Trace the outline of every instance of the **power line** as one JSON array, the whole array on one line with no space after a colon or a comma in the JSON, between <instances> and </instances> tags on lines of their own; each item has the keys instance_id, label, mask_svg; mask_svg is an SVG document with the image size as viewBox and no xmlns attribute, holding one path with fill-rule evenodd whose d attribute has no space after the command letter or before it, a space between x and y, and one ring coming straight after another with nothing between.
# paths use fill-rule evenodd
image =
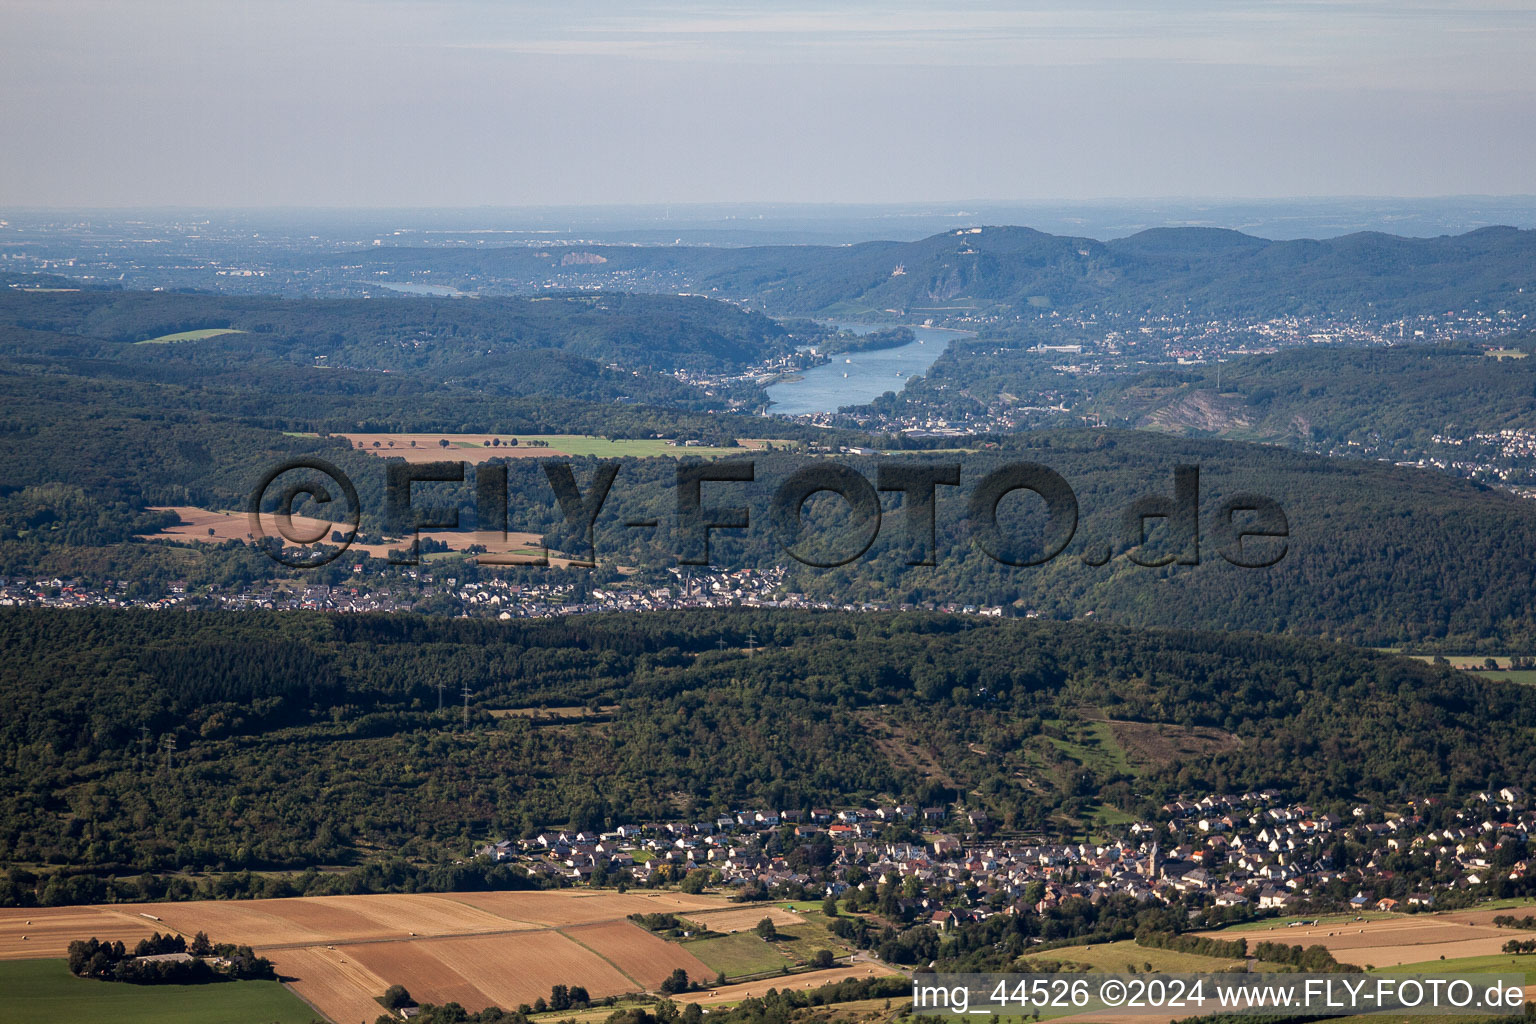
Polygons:
<instances>
[{"instance_id":1,"label":"power line","mask_svg":"<svg viewBox=\"0 0 1536 1024\"><path fill-rule=\"evenodd\" d=\"M463 706L463 721L466 728L469 723L469 700L472 692L466 681L462 686Z\"/></svg>"}]
</instances>

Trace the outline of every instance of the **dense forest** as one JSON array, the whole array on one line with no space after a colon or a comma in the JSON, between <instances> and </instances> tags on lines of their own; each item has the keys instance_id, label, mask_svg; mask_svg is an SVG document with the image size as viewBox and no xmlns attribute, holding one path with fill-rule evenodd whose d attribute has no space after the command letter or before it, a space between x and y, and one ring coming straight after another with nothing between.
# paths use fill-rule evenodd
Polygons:
<instances>
[{"instance_id":1,"label":"dense forest","mask_svg":"<svg viewBox=\"0 0 1536 1024\"><path fill-rule=\"evenodd\" d=\"M1005 829L1086 828L1104 806L1142 815L1175 793L1273 787L1326 809L1426 794L1458 795L1493 784L1536 784L1536 691L1334 644L1276 638L938 616L706 611L508 623L416 617L331 617L307 613L134 613L0 609L0 695L9 710L0 726L0 861L10 866L0 903L238 894L496 884L485 878L429 878L419 866L466 854L475 841L556 826L592 827L757 806L849 805L880 799L984 808ZM361 864L366 870L193 886L164 876L190 870L300 869ZM471 691L469 710L438 708L438 685ZM579 709L560 717L533 714L551 707Z\"/></svg>"},{"instance_id":2,"label":"dense forest","mask_svg":"<svg viewBox=\"0 0 1536 1024\"><path fill-rule=\"evenodd\" d=\"M1384 348L1350 348L1327 346L1232 359L1221 366L1219 390L1216 366L1183 367L1138 375L1099 391L1091 407L1108 421L1136 427L1279 442L1372 442L1400 448L1425 448L1436 433L1464 439L1475 433L1531 427L1531 410L1536 407L1536 358L1493 360L1479 348L1412 346ZM1507 338L1501 344L1529 353L1536 348L1536 339L1527 334Z\"/></svg>"},{"instance_id":3,"label":"dense forest","mask_svg":"<svg viewBox=\"0 0 1536 1024\"><path fill-rule=\"evenodd\" d=\"M151 379L161 374L156 368L186 360L212 368L226 367L246 357L278 355L301 367L321 361L333 366L395 372L429 369L440 377L494 373L498 363L518 352L535 351L544 359L564 357L602 365L618 363L629 369L671 370L683 366L702 372L729 370L793 350L786 328L766 317L698 297L621 294L555 294L529 298L489 298L471 302L446 302L428 299L360 300L301 300L188 293L91 291L45 292L0 290L0 330L8 354L28 352L36 341L52 346L51 335L75 340L67 357L134 360ZM128 349L124 346L186 332L216 329L235 333ZM536 366L536 360L519 360L519 366Z\"/></svg>"}]
</instances>

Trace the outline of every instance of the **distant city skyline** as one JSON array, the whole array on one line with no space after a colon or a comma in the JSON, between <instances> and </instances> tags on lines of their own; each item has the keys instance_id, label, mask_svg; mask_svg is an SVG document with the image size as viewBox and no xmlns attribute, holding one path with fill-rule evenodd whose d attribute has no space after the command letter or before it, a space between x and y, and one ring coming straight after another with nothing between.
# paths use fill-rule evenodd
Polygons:
<instances>
[{"instance_id":1,"label":"distant city skyline","mask_svg":"<svg viewBox=\"0 0 1536 1024\"><path fill-rule=\"evenodd\" d=\"M9 0L0 42L0 207L437 207L684 203L1023 202L1179 197L1249 199L1333 196L1529 195L1536 192L1536 8L1509 0L1184 3L842 4L834 10L726 1L683 6L647 0L540 6L479 0L277 0L263 4L211 0Z\"/></svg>"}]
</instances>

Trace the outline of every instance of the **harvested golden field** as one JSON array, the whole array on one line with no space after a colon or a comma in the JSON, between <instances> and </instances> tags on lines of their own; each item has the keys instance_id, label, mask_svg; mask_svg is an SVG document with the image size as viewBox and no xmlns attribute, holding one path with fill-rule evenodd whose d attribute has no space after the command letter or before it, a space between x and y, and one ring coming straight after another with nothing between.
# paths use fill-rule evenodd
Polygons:
<instances>
[{"instance_id":1,"label":"harvested golden field","mask_svg":"<svg viewBox=\"0 0 1536 1024\"><path fill-rule=\"evenodd\" d=\"M553 984L580 984L595 998L638 990L642 987L602 958L555 930L478 937L340 946L338 950L386 981L405 985L418 1000L440 1003L453 999L473 1011L492 1005L512 1008L548 995ZM636 926L625 924L641 936L645 933Z\"/></svg>"},{"instance_id":2,"label":"harvested golden field","mask_svg":"<svg viewBox=\"0 0 1536 1024\"><path fill-rule=\"evenodd\" d=\"M651 989L656 989L675 969L682 968L691 980L704 981L713 976L709 968L683 946L638 928L629 921L574 926L563 930L564 934L577 943L592 950L628 977Z\"/></svg>"},{"instance_id":3,"label":"harvested golden field","mask_svg":"<svg viewBox=\"0 0 1536 1024\"><path fill-rule=\"evenodd\" d=\"M128 906L120 908L85 907L48 908L0 908L0 960L56 958L65 956L70 941L95 937L110 941L121 941L130 946L155 932L171 930L164 924L138 916L139 911L156 912L145 907Z\"/></svg>"},{"instance_id":4,"label":"harvested golden field","mask_svg":"<svg viewBox=\"0 0 1536 1024\"><path fill-rule=\"evenodd\" d=\"M155 904L145 908L187 935L201 929L212 936L239 935L242 941L257 947L297 946L346 942L406 939L415 936L457 935L527 929L536 926L514 921L459 903L447 896L415 894L409 895L349 896L264 900Z\"/></svg>"},{"instance_id":5,"label":"harvested golden field","mask_svg":"<svg viewBox=\"0 0 1536 1024\"><path fill-rule=\"evenodd\" d=\"M280 976L287 980L290 988L304 1000L338 1024L371 1024L383 1010L375 997L383 994L389 985L341 952L323 947L283 949L269 954Z\"/></svg>"},{"instance_id":6,"label":"harvested golden field","mask_svg":"<svg viewBox=\"0 0 1536 1024\"><path fill-rule=\"evenodd\" d=\"M381 1011L374 999L391 984L405 984L416 997L437 1002L453 999L474 1011L492 1004L510 1008L548 995L552 984L582 985L595 997L654 988L674 969L681 966L692 978L705 979L710 973L691 953L627 921L628 914L728 910L734 907L719 897L664 893L631 895L579 889L525 892L376 895L0 910L0 959L62 958L70 941L93 937L132 943L154 932L207 933L216 941L248 944L270 958L297 994L337 1022L373 1021Z\"/></svg>"},{"instance_id":7,"label":"harvested golden field","mask_svg":"<svg viewBox=\"0 0 1536 1024\"><path fill-rule=\"evenodd\" d=\"M232 540L253 544L258 538L247 512L209 510L190 506L152 507L150 511L169 511L177 514L181 523L139 538L149 540L160 539L188 543L222 543ZM445 530L421 532L421 537L443 543L452 551L463 551L478 544L487 550L480 560L490 564L522 564L535 560L542 541L541 535L529 532L510 532L504 536L496 531ZM291 533L300 537L327 537L339 524L300 515L293 515ZM348 552L361 552L377 558L387 558L390 551L407 547L404 539L380 544L352 544ZM281 537L272 514L262 513L262 536ZM551 553L549 558L553 565L568 565L568 560Z\"/></svg>"},{"instance_id":8,"label":"harvested golden field","mask_svg":"<svg viewBox=\"0 0 1536 1024\"><path fill-rule=\"evenodd\" d=\"M1267 941L1306 946L1323 945L1341 962L1384 967L1407 963L1497 954L1511 933L1494 927L1490 919L1505 911L1471 911L1440 914L1404 915L1382 919L1298 927L1278 926L1266 929L1246 929L1240 932L1210 932L1201 934L1227 939L1242 936L1252 944Z\"/></svg>"},{"instance_id":9,"label":"harvested golden field","mask_svg":"<svg viewBox=\"0 0 1536 1024\"><path fill-rule=\"evenodd\" d=\"M689 895L671 892L651 894L597 892L590 890L546 890L444 894L449 898L509 919L553 927L569 926L623 919L632 914L681 913L691 910L723 909L736 906L719 897Z\"/></svg>"},{"instance_id":10,"label":"harvested golden field","mask_svg":"<svg viewBox=\"0 0 1536 1024\"><path fill-rule=\"evenodd\" d=\"M711 931L726 933L751 930L765 917L771 919L776 927L804 925L805 920L802 916L774 906L757 906L753 907L734 907L730 909L689 914L688 919Z\"/></svg>"}]
</instances>

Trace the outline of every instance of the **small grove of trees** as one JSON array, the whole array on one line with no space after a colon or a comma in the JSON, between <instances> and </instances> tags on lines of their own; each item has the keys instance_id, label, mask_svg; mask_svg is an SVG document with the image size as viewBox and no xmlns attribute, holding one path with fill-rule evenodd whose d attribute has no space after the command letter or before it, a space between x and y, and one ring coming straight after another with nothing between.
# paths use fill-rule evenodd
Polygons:
<instances>
[{"instance_id":1,"label":"small grove of trees","mask_svg":"<svg viewBox=\"0 0 1536 1024\"><path fill-rule=\"evenodd\" d=\"M403 985L393 984L387 988L384 994L378 997L377 1001L387 1009L396 1012L402 1008L415 1005L415 1001Z\"/></svg>"},{"instance_id":2,"label":"small grove of trees","mask_svg":"<svg viewBox=\"0 0 1536 1024\"><path fill-rule=\"evenodd\" d=\"M550 997L547 1004L547 1008L552 1011L562 1011L574 1009L584 1009L588 1007L591 1001L588 991L582 986L569 986L558 984L552 987Z\"/></svg>"},{"instance_id":3,"label":"small grove of trees","mask_svg":"<svg viewBox=\"0 0 1536 1024\"><path fill-rule=\"evenodd\" d=\"M660 984L659 991L664 995L671 995L688 991L691 986L685 969L677 968Z\"/></svg>"},{"instance_id":4,"label":"small grove of trees","mask_svg":"<svg viewBox=\"0 0 1536 1024\"><path fill-rule=\"evenodd\" d=\"M1499 915L1493 918L1493 924L1497 927L1504 927L1527 930L1536 930L1536 915L1527 915L1519 919L1512 915Z\"/></svg>"},{"instance_id":5,"label":"small grove of trees","mask_svg":"<svg viewBox=\"0 0 1536 1024\"><path fill-rule=\"evenodd\" d=\"M1259 942L1252 951L1252 955L1260 960L1275 963L1289 964L1300 968L1304 971L1317 973L1328 972L1358 972L1362 969L1355 965L1342 963L1336 960L1328 949L1320 944L1307 947L1276 942Z\"/></svg>"},{"instance_id":6,"label":"small grove of trees","mask_svg":"<svg viewBox=\"0 0 1536 1024\"><path fill-rule=\"evenodd\" d=\"M1502 951L1506 953L1523 955L1536 954L1536 940L1515 940L1511 939L1503 945Z\"/></svg>"},{"instance_id":7,"label":"small grove of trees","mask_svg":"<svg viewBox=\"0 0 1536 1024\"><path fill-rule=\"evenodd\" d=\"M228 978L275 980L276 974L270 961L255 955L249 946L213 943L200 930L190 946L181 935L154 933L152 937L140 941L130 953L121 941L105 942L95 939L71 941L66 954L70 972L80 977L140 984L192 984ZM215 958L221 961L217 969L211 961ZM153 959L169 955L171 959Z\"/></svg>"},{"instance_id":8,"label":"small grove of trees","mask_svg":"<svg viewBox=\"0 0 1536 1024\"><path fill-rule=\"evenodd\" d=\"M674 914L666 913L655 913L653 914L635 914L629 915L629 920L652 932L665 932L679 929L683 926L680 921Z\"/></svg>"},{"instance_id":9,"label":"small grove of trees","mask_svg":"<svg viewBox=\"0 0 1536 1024\"><path fill-rule=\"evenodd\" d=\"M1136 944L1144 947L1170 950L1219 958L1242 958L1247 956L1247 945L1244 939L1225 940L1158 931L1142 930L1135 935Z\"/></svg>"}]
</instances>

